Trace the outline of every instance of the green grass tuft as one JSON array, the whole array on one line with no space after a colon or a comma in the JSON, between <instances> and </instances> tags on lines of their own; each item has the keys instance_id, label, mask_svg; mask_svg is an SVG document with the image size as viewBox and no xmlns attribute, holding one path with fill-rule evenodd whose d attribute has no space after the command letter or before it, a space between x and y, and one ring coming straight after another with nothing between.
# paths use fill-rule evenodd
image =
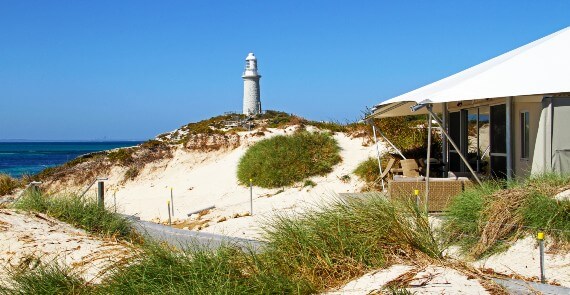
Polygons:
<instances>
[{"instance_id":1,"label":"green grass tuft","mask_svg":"<svg viewBox=\"0 0 570 295\"><path fill-rule=\"evenodd\" d=\"M112 236L124 238L133 238L133 233L129 221L123 217L115 213L108 211L104 208L99 207L95 201L80 197L76 195L60 196L49 196L36 192L28 192L13 206L17 209L44 213L52 217L80 228L92 233L96 233L105 236Z\"/></svg>"},{"instance_id":2,"label":"green grass tuft","mask_svg":"<svg viewBox=\"0 0 570 295\"><path fill-rule=\"evenodd\" d=\"M380 172L377 159L370 157L359 164L353 173L360 179L368 183L373 183L377 180L380 175Z\"/></svg>"},{"instance_id":3,"label":"green grass tuft","mask_svg":"<svg viewBox=\"0 0 570 295\"><path fill-rule=\"evenodd\" d=\"M0 294L12 295L15 294L32 294L43 295L62 294L71 295L90 294L91 288L86 285L85 281L74 274L67 268L54 264L39 264L32 269L28 268L16 269L9 270L10 278L9 283L4 286L0 286Z\"/></svg>"},{"instance_id":4,"label":"green grass tuft","mask_svg":"<svg viewBox=\"0 0 570 295\"><path fill-rule=\"evenodd\" d=\"M301 132L288 136L277 136L260 141L250 147L240 160L237 172L238 180L243 184L248 184L251 178L254 185L266 188L273 188L291 185L312 176L324 175L332 171L332 167L342 161L339 153L340 149L335 139L327 133L318 133Z\"/></svg>"},{"instance_id":5,"label":"green grass tuft","mask_svg":"<svg viewBox=\"0 0 570 295\"><path fill-rule=\"evenodd\" d=\"M563 200L559 201L547 196L539 194L534 194L528 198L525 204L521 209L521 214L523 218L525 225L531 228L535 232L543 230L549 232L550 238L553 238L564 243L570 244L570 200Z\"/></svg>"}]
</instances>

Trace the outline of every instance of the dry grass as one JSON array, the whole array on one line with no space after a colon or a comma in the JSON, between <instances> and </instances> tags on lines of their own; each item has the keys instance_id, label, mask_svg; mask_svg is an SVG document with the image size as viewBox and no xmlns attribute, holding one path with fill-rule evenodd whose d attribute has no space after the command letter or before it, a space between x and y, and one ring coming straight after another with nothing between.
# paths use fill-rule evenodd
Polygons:
<instances>
[{"instance_id":1,"label":"dry grass","mask_svg":"<svg viewBox=\"0 0 570 295\"><path fill-rule=\"evenodd\" d=\"M523 188L516 188L497 192L491 196L494 201L488 206L483 209L482 214L485 217L479 220L479 226L481 234L478 242L472 250L472 254L477 257L490 249L498 240L510 235L518 237L523 225L523 218L517 212L519 208L523 205L527 197L527 191Z\"/></svg>"},{"instance_id":2,"label":"dry grass","mask_svg":"<svg viewBox=\"0 0 570 295\"><path fill-rule=\"evenodd\" d=\"M554 247L567 248L570 244L570 201L557 201L552 198L558 193L570 189L570 177L557 175L543 175L519 182L506 184L509 188L501 189L504 184L496 183L488 183L481 187L476 187L466 191L454 199L446 215L443 231L452 243L456 242L463 246L464 251L476 258L502 250L522 235L535 234L539 231L546 232Z\"/></svg>"},{"instance_id":3,"label":"dry grass","mask_svg":"<svg viewBox=\"0 0 570 295\"><path fill-rule=\"evenodd\" d=\"M15 189L20 187L22 186L22 182L6 174L4 174L0 173L0 196L11 194L13 193Z\"/></svg>"}]
</instances>

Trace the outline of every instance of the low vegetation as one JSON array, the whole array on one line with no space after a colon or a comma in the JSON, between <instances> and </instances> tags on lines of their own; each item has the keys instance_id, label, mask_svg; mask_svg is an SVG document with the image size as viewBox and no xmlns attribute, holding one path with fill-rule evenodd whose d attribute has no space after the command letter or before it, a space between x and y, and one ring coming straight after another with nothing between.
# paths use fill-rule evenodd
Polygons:
<instances>
[{"instance_id":1,"label":"low vegetation","mask_svg":"<svg viewBox=\"0 0 570 295\"><path fill-rule=\"evenodd\" d=\"M379 180L380 175L380 171L377 159L371 157L361 162L356 168L353 172L360 180L365 182L366 186L363 190L367 191L370 190L380 190L381 188Z\"/></svg>"},{"instance_id":2,"label":"low vegetation","mask_svg":"<svg viewBox=\"0 0 570 295\"><path fill-rule=\"evenodd\" d=\"M98 285L88 284L65 268L54 265L38 264L34 269L11 273L12 280L0 289L0 294L191 294L309 294L323 291L339 285L372 269L386 266L403 259L416 263L441 259L441 251L431 232L425 212L421 212L412 204L393 203L379 196L370 198L336 202L322 207L301 217L276 217L265 226L264 244L258 252L227 245L213 250L190 244L184 251L151 242L144 242L131 263L111 269L109 275ZM49 212L43 200L27 199L28 207Z\"/></svg>"},{"instance_id":3,"label":"low vegetation","mask_svg":"<svg viewBox=\"0 0 570 295\"><path fill-rule=\"evenodd\" d=\"M47 214L47 215L92 233L98 234L107 237L116 237L130 239L135 237L128 220L99 206L94 200L83 198L77 195L57 196L53 196L45 195L35 191L31 191L18 200L13 206L17 209Z\"/></svg>"},{"instance_id":4,"label":"low vegetation","mask_svg":"<svg viewBox=\"0 0 570 295\"><path fill-rule=\"evenodd\" d=\"M490 182L481 187L475 187L466 191L457 197L452 203L447 214L443 229L449 237L451 243L456 243L462 246L463 250L474 257L479 257L491 254L507 247L510 243L523 235L533 235L542 230L555 245L566 247L570 246L570 200L556 200L552 197L562 191L570 189L570 178L566 176L550 175L543 175L519 182L515 182L506 184Z\"/></svg>"},{"instance_id":5,"label":"low vegetation","mask_svg":"<svg viewBox=\"0 0 570 295\"><path fill-rule=\"evenodd\" d=\"M85 294L89 294L92 288L87 285L85 281L76 275L69 269L56 264L42 264L38 261L32 268L28 266L17 268L9 270L10 279L10 285L2 286L0 281L0 294L4 295L23 294L46 295L61 294L78 295Z\"/></svg>"},{"instance_id":6,"label":"low vegetation","mask_svg":"<svg viewBox=\"0 0 570 295\"><path fill-rule=\"evenodd\" d=\"M277 136L257 142L249 148L239 162L237 172L238 180L243 184L248 184L251 178L254 185L267 188L273 188L291 185L312 176L324 175L332 171L332 167L342 161L339 153L340 149L335 139L327 133L320 133L301 132L288 136Z\"/></svg>"},{"instance_id":7,"label":"low vegetation","mask_svg":"<svg viewBox=\"0 0 570 295\"><path fill-rule=\"evenodd\" d=\"M104 151L83 155L62 165L45 169L32 177L33 179L47 182L52 181L70 182L75 185L84 185L91 182L97 177L109 173L112 167L116 165L126 167L128 174L123 178L126 180L132 179L138 175L134 171L140 171L148 164L156 161L170 158L172 155L172 148L168 143L155 140L150 140L136 146L116 149L108 151Z\"/></svg>"},{"instance_id":8,"label":"low vegetation","mask_svg":"<svg viewBox=\"0 0 570 295\"><path fill-rule=\"evenodd\" d=\"M15 189L21 187L21 182L14 178L9 175L0 173L0 196L8 195L13 193Z\"/></svg>"},{"instance_id":9,"label":"low vegetation","mask_svg":"<svg viewBox=\"0 0 570 295\"><path fill-rule=\"evenodd\" d=\"M297 217L279 216L265 227L264 239L267 243L262 255L274 268L298 281L305 281L314 291L321 291L339 285L372 269L387 266L399 259L413 259L417 262L441 258L441 252L429 226L426 214L421 212L412 204L392 202L379 195L370 198L339 201Z\"/></svg>"},{"instance_id":10,"label":"low vegetation","mask_svg":"<svg viewBox=\"0 0 570 295\"><path fill-rule=\"evenodd\" d=\"M375 126L384 133L387 138L403 153L406 158L413 158L417 159L426 157L428 131L427 133L427 117L424 115L418 115L414 116L408 116L374 119ZM436 158L440 157L441 147L441 136L437 136L435 132L432 135L432 153L431 157ZM395 153L391 155L397 159L401 158L399 154Z\"/></svg>"}]
</instances>

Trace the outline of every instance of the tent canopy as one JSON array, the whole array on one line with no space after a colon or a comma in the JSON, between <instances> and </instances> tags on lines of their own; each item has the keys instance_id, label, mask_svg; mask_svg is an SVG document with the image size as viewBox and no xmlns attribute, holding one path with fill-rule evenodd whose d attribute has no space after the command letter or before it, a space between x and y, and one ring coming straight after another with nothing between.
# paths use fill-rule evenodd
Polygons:
<instances>
[{"instance_id":1,"label":"tent canopy","mask_svg":"<svg viewBox=\"0 0 570 295\"><path fill-rule=\"evenodd\" d=\"M389 99L375 106L372 116L377 117L384 117L410 115L410 106L419 103L434 103L434 111L438 111L442 103L447 102L516 96L570 92L570 26L566 28L470 68L448 77L399 96ZM425 110L417 112L417 114L425 113Z\"/></svg>"}]
</instances>

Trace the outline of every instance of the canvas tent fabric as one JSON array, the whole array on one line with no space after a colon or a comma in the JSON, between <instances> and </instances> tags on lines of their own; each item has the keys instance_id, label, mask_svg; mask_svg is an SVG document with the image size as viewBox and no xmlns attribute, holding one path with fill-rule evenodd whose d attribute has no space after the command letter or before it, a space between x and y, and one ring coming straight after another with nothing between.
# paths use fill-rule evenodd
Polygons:
<instances>
[{"instance_id":1,"label":"canvas tent fabric","mask_svg":"<svg viewBox=\"0 0 570 295\"><path fill-rule=\"evenodd\" d=\"M410 115L410 106L420 103L432 103L436 112L440 111L441 103L447 102L471 100L540 94L570 92L570 26L566 28L528 44L446 78L404 94L387 100L375 106L372 116L377 117L384 117ZM418 114L425 113L426 110L418 112Z\"/></svg>"},{"instance_id":2,"label":"canvas tent fabric","mask_svg":"<svg viewBox=\"0 0 570 295\"><path fill-rule=\"evenodd\" d=\"M570 132L566 131L570 125L570 97L546 97L542 103L542 109L534 152L531 174L540 174L546 172L554 172L564 174L570 173Z\"/></svg>"}]
</instances>

